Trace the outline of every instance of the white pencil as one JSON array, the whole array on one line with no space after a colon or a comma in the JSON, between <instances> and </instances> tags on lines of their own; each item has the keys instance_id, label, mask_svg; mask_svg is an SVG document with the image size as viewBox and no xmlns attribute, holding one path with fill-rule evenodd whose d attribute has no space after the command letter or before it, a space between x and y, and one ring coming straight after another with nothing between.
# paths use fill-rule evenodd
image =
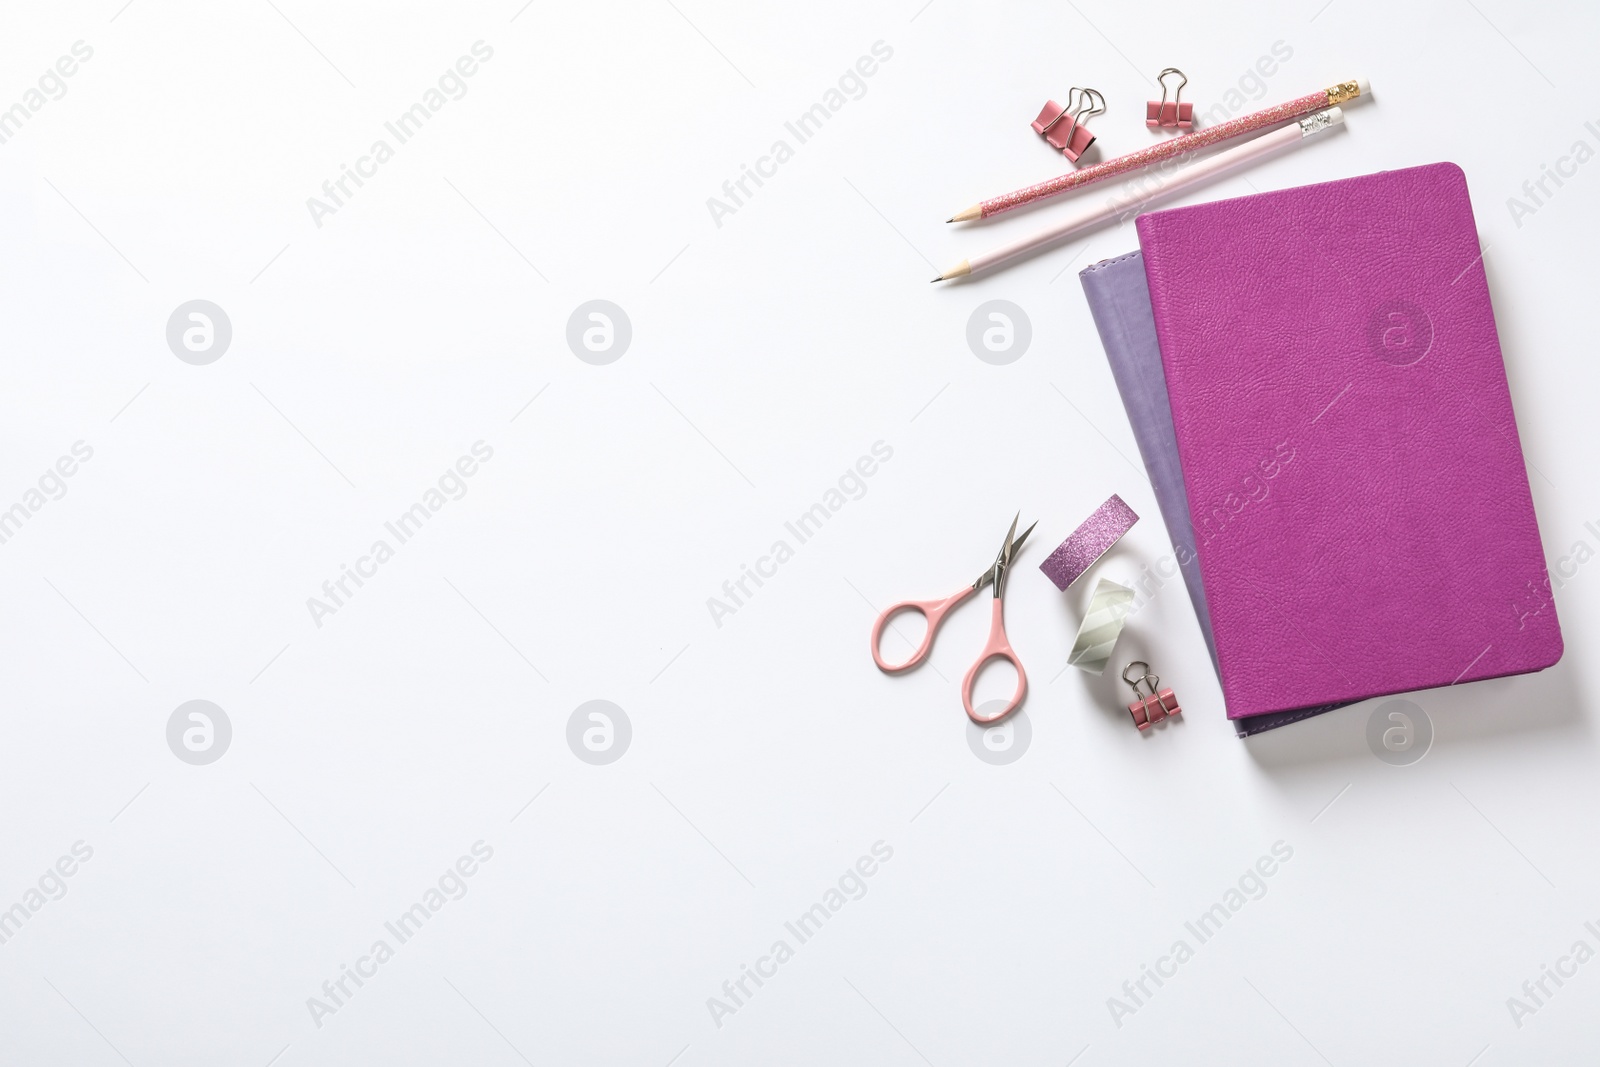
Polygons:
<instances>
[{"instance_id":1,"label":"white pencil","mask_svg":"<svg viewBox=\"0 0 1600 1067\"><path fill-rule=\"evenodd\" d=\"M1085 206L1053 227L963 261L945 271L932 281L937 282L979 273L1081 233L1095 226L1129 214L1160 199L1186 191L1197 185L1275 152L1297 145L1310 136L1343 122L1343 111L1337 106L1305 117L1284 127L1194 163L1161 184L1133 192L1125 199L1113 198L1099 204Z\"/></svg>"}]
</instances>

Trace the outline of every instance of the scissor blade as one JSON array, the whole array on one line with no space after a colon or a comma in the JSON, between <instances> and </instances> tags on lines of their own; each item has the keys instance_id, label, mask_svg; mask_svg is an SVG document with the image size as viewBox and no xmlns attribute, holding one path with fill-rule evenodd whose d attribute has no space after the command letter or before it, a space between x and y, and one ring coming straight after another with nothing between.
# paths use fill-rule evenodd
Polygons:
<instances>
[{"instance_id":1,"label":"scissor blade","mask_svg":"<svg viewBox=\"0 0 1600 1067\"><path fill-rule=\"evenodd\" d=\"M1008 567L1022 544L1037 525L1037 521L1029 526L1019 537L1015 536L1015 529L1020 516L1019 512L1013 523L996 561L999 566Z\"/></svg>"},{"instance_id":2,"label":"scissor blade","mask_svg":"<svg viewBox=\"0 0 1600 1067\"><path fill-rule=\"evenodd\" d=\"M974 583L974 589L980 589L994 581L997 572L1007 568L1016 551L1038 523L1033 524L1019 537L1015 536L1017 525L1020 519L1020 510L1015 517L994 562Z\"/></svg>"},{"instance_id":3,"label":"scissor blade","mask_svg":"<svg viewBox=\"0 0 1600 1067\"><path fill-rule=\"evenodd\" d=\"M1014 540L1010 546L1010 553L1013 557L1016 552L1026 540L1029 535L1037 525L1037 521L1031 525L1023 533Z\"/></svg>"},{"instance_id":4,"label":"scissor blade","mask_svg":"<svg viewBox=\"0 0 1600 1067\"><path fill-rule=\"evenodd\" d=\"M1012 523L996 557L996 564L1002 564L1008 562L1013 546L1013 540L1020 517L1020 510L1014 517Z\"/></svg>"}]
</instances>

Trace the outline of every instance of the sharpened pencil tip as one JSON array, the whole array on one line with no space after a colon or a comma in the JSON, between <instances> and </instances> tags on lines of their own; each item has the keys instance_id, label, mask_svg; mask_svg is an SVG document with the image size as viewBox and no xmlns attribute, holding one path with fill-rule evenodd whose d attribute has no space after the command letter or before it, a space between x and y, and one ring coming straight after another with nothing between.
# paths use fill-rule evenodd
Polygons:
<instances>
[{"instance_id":1,"label":"sharpened pencil tip","mask_svg":"<svg viewBox=\"0 0 1600 1067\"><path fill-rule=\"evenodd\" d=\"M930 280L930 283L936 283L940 281L944 280L942 275Z\"/></svg>"},{"instance_id":2,"label":"sharpened pencil tip","mask_svg":"<svg viewBox=\"0 0 1600 1067\"><path fill-rule=\"evenodd\" d=\"M952 217L946 220L947 224L956 221L954 217Z\"/></svg>"}]
</instances>

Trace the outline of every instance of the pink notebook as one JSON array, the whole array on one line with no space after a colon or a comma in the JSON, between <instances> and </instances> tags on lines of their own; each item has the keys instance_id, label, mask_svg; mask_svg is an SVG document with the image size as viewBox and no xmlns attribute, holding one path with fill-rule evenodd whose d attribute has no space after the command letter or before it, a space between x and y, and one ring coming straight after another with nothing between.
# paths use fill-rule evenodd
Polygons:
<instances>
[{"instance_id":1,"label":"pink notebook","mask_svg":"<svg viewBox=\"0 0 1600 1067\"><path fill-rule=\"evenodd\" d=\"M1137 223L1228 715L1238 718L1539 670L1559 660L1562 646L1464 175L1454 164L1442 163L1144 215Z\"/></svg>"}]
</instances>

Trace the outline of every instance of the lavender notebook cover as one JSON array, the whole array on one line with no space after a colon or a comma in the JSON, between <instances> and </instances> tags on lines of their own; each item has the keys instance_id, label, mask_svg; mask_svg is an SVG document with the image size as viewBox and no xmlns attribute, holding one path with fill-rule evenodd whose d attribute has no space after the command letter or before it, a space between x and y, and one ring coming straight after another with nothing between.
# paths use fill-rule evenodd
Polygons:
<instances>
[{"instance_id":1,"label":"lavender notebook cover","mask_svg":"<svg viewBox=\"0 0 1600 1067\"><path fill-rule=\"evenodd\" d=\"M1080 279L1159 507L1203 637L1215 664L1213 638L1198 564L1157 336L1141 253L1136 251L1092 265L1080 273ZM1340 706L1330 705L1232 720L1240 737L1279 727Z\"/></svg>"},{"instance_id":2,"label":"lavender notebook cover","mask_svg":"<svg viewBox=\"0 0 1600 1067\"><path fill-rule=\"evenodd\" d=\"M1137 226L1228 717L1239 718L1539 670L1558 661L1562 646L1465 180L1454 164L1442 163L1142 215Z\"/></svg>"}]
</instances>

